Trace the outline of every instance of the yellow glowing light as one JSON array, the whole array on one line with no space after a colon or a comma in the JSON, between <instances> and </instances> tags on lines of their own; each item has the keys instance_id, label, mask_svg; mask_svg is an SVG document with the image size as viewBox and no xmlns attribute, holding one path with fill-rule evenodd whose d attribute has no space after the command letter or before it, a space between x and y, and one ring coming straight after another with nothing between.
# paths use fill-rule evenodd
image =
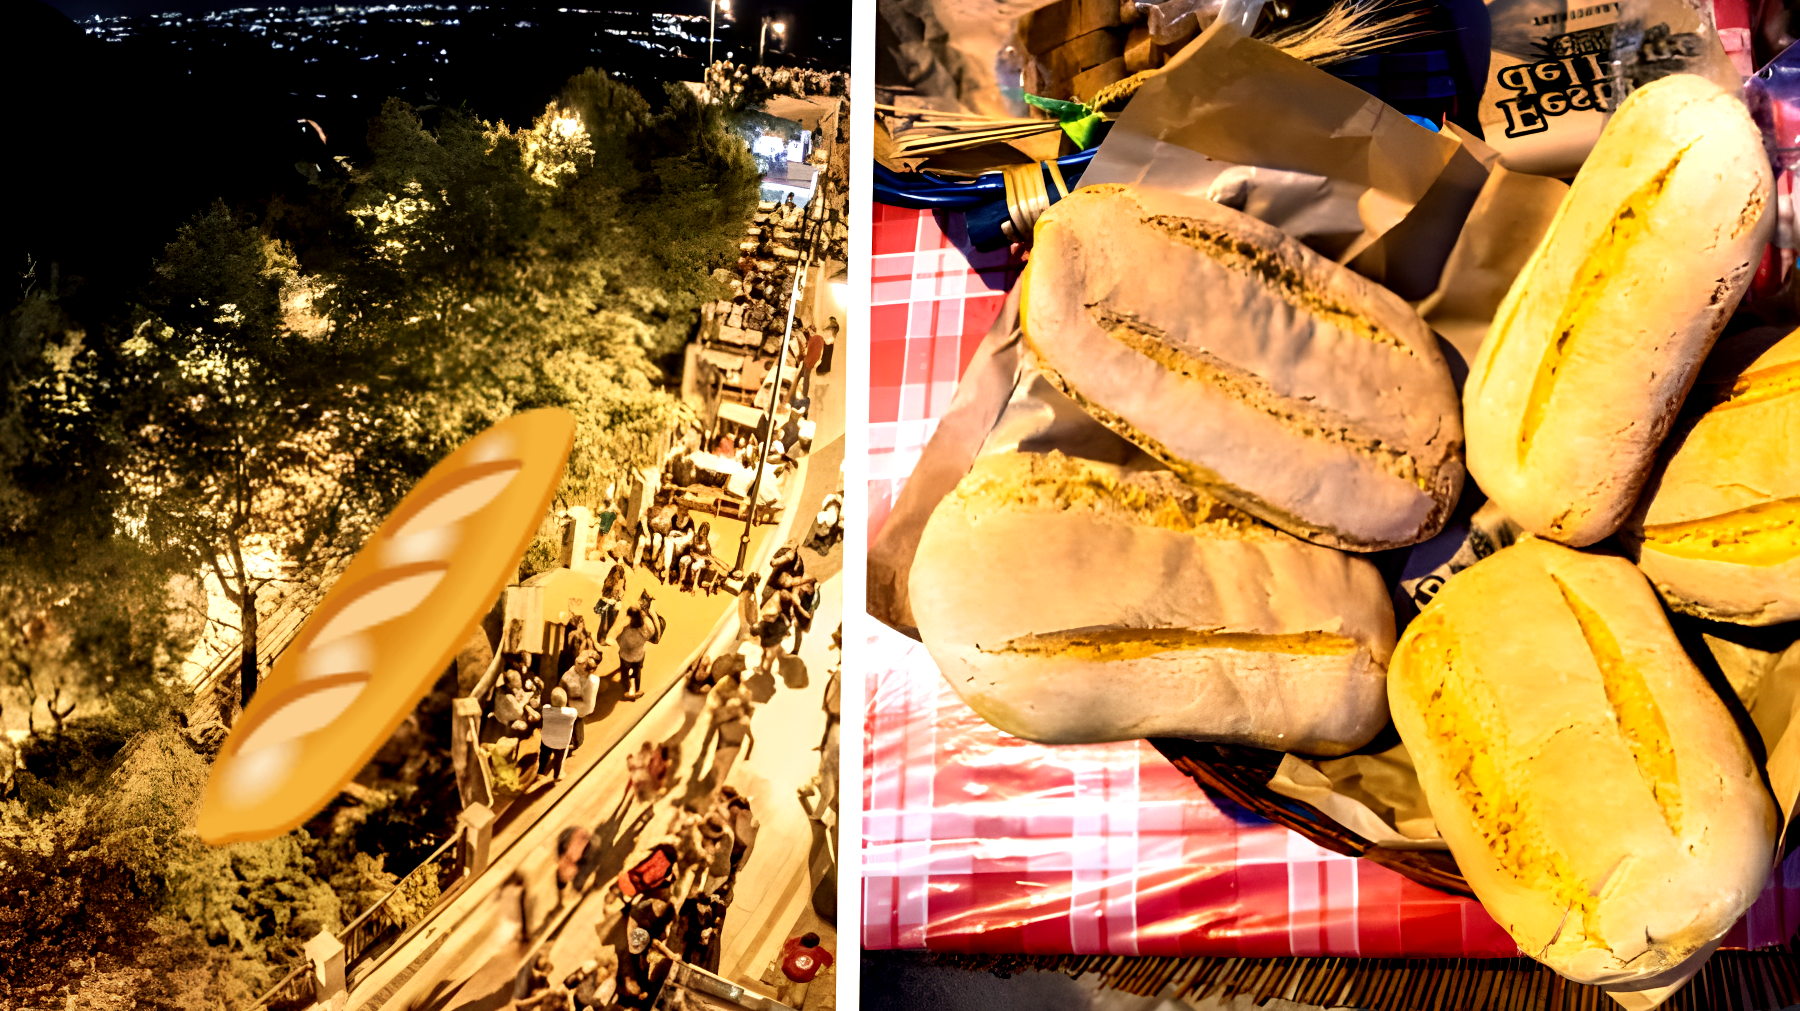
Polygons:
<instances>
[{"instance_id":1,"label":"yellow glowing light","mask_svg":"<svg viewBox=\"0 0 1800 1011\"><path fill-rule=\"evenodd\" d=\"M572 115L563 115L556 118L551 125L555 133L562 138L572 138L584 132L584 127L579 117Z\"/></svg>"},{"instance_id":2,"label":"yellow glowing light","mask_svg":"<svg viewBox=\"0 0 1800 1011\"><path fill-rule=\"evenodd\" d=\"M772 30L778 35L784 34L786 26L784 22L774 22L772 25Z\"/></svg>"}]
</instances>

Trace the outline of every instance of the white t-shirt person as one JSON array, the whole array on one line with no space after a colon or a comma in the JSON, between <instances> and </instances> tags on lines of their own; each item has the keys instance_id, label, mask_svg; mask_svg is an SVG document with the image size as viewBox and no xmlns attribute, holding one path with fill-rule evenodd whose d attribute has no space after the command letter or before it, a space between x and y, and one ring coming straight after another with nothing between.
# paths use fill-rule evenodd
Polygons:
<instances>
[{"instance_id":1,"label":"white t-shirt person","mask_svg":"<svg viewBox=\"0 0 1800 1011\"><path fill-rule=\"evenodd\" d=\"M567 705L567 693L560 686L552 691L549 705L543 706L539 772L551 774L554 782L562 778L564 761L572 741L576 724L579 717L575 709Z\"/></svg>"}]
</instances>

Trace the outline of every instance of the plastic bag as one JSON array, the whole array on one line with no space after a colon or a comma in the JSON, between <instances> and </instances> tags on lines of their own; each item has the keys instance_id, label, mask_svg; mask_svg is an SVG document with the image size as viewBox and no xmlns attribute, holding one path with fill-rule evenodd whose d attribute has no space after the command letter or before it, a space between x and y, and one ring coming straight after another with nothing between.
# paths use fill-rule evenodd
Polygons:
<instances>
[{"instance_id":1,"label":"plastic bag","mask_svg":"<svg viewBox=\"0 0 1800 1011\"><path fill-rule=\"evenodd\" d=\"M1510 170L1561 177L1573 176L1591 150L1609 116L1634 88L1672 73L1697 73L1735 91L1741 78L1722 47L1708 7L1696 6L1688 0L1626 0L1622 2L1566 3L1549 0L1492 0L1488 5L1493 28L1493 52L1479 116L1486 141L1500 152L1504 166Z\"/></svg>"}]
</instances>

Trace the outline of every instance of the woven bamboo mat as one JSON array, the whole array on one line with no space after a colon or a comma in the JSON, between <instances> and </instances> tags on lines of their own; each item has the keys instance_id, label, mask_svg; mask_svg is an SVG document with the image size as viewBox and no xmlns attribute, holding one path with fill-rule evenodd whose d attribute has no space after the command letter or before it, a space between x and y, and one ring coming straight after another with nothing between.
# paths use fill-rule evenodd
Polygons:
<instances>
[{"instance_id":1,"label":"woven bamboo mat","mask_svg":"<svg viewBox=\"0 0 1800 1011\"><path fill-rule=\"evenodd\" d=\"M1008 974L1035 969L1065 973L1073 978L1097 973L1102 987L1143 996L1233 999L1241 993L1258 1005L1275 998L1328 1008L1370 1009L1374 1011L1615 1011L1619 1007L1601 989L1571 983L1530 959L1175 958L1171 957L980 955L880 951L864 958L917 957L939 966ZM1715 954L1699 975L1662 1006L1668 1011L1779 1011L1800 1003L1800 943L1791 942L1787 947Z\"/></svg>"}]
</instances>

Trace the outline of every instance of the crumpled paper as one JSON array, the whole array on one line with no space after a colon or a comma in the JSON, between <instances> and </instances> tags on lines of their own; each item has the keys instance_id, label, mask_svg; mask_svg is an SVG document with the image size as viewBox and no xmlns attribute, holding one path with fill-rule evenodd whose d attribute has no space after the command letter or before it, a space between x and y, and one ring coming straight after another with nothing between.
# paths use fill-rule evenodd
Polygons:
<instances>
[{"instance_id":1,"label":"crumpled paper","mask_svg":"<svg viewBox=\"0 0 1800 1011\"><path fill-rule=\"evenodd\" d=\"M1434 289L1442 264L1485 180L1486 170L1456 135L1429 131L1368 93L1274 47L1238 34L1231 19L1223 17L1142 85L1121 114L1084 176L1084 184L1133 183L1207 196L1273 224L1321 253L1388 285L1404 298L1419 298ZM1393 244L1377 244L1416 213L1414 231Z\"/></svg>"},{"instance_id":2,"label":"crumpled paper","mask_svg":"<svg viewBox=\"0 0 1800 1011\"><path fill-rule=\"evenodd\" d=\"M1349 261L1349 267L1390 285L1408 285L1433 324L1453 320L1457 351L1472 357L1504 292L1537 244L1567 189L1562 183L1497 172L1497 155L1475 138L1426 130L1366 93L1260 42L1231 33L1235 21L1224 17L1138 91L1084 175L1082 183L1129 182L1214 198ZM953 399L868 554L868 612L914 638L908 575L922 530L936 504L955 487L985 443L1021 379L1022 348L1016 336L1017 290L967 366Z\"/></svg>"},{"instance_id":3,"label":"crumpled paper","mask_svg":"<svg viewBox=\"0 0 1800 1011\"><path fill-rule=\"evenodd\" d=\"M1275 792L1311 806L1367 840L1384 847L1401 850L1448 850L1448 844L1440 837L1419 785L1410 755L1403 744L1376 755L1353 755L1327 761L1309 761L1287 754L1268 785Z\"/></svg>"}]
</instances>

